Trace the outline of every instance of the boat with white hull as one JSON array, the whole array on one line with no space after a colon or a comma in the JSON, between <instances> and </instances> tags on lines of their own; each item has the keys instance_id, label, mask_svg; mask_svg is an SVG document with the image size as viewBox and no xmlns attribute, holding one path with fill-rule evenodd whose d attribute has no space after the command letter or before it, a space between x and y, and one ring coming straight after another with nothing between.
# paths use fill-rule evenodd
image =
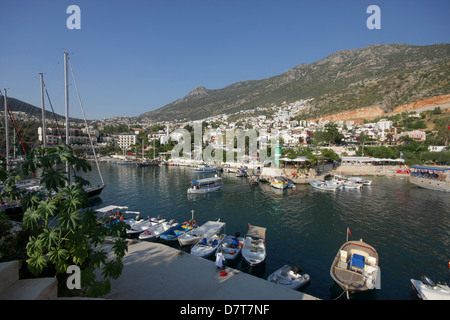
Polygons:
<instances>
[{"instance_id":1,"label":"boat with white hull","mask_svg":"<svg viewBox=\"0 0 450 320\"><path fill-rule=\"evenodd\" d=\"M414 291L421 300L450 300L450 288L449 284L445 283L436 283L428 277L422 275L421 280L410 279L411 284Z\"/></svg>"},{"instance_id":2,"label":"boat with white hull","mask_svg":"<svg viewBox=\"0 0 450 320\"><path fill-rule=\"evenodd\" d=\"M379 262L378 252L371 246L361 240L357 241L348 241L343 244L338 251L332 264L330 270L330 275L337 284L347 292L358 292L381 288L381 272L378 264Z\"/></svg>"},{"instance_id":3,"label":"boat with white hull","mask_svg":"<svg viewBox=\"0 0 450 320\"><path fill-rule=\"evenodd\" d=\"M222 230L225 226L225 222L215 221L208 221L202 225L197 228L194 228L182 234L178 238L179 246L192 245L200 241L204 237L210 237L216 234L220 234Z\"/></svg>"},{"instance_id":4,"label":"boat with white hull","mask_svg":"<svg viewBox=\"0 0 450 320\"><path fill-rule=\"evenodd\" d=\"M154 226L150 227L146 230L140 233L138 237L140 240L144 240L149 241L157 240L161 234L173 227L174 227L180 224L175 221L176 220L172 220L168 221L165 221L161 223Z\"/></svg>"},{"instance_id":5,"label":"boat with white hull","mask_svg":"<svg viewBox=\"0 0 450 320\"><path fill-rule=\"evenodd\" d=\"M245 261L251 266L255 266L261 264L265 260L266 256L266 246L265 242L266 234L266 228L250 225L249 224L249 229L244 239L242 247L242 256Z\"/></svg>"},{"instance_id":6,"label":"boat with white hull","mask_svg":"<svg viewBox=\"0 0 450 320\"><path fill-rule=\"evenodd\" d=\"M191 182L191 186L187 191L188 194L197 194L206 193L210 192L217 191L223 186L222 178L220 177L212 177L208 178L192 180Z\"/></svg>"},{"instance_id":7,"label":"boat with white hull","mask_svg":"<svg viewBox=\"0 0 450 320\"><path fill-rule=\"evenodd\" d=\"M289 265L285 265L268 276L267 280L281 286L295 290L298 289L310 281L310 277L307 273L303 273L297 268L293 268Z\"/></svg>"},{"instance_id":8,"label":"boat with white hull","mask_svg":"<svg viewBox=\"0 0 450 320\"><path fill-rule=\"evenodd\" d=\"M410 168L410 172L409 181L413 184L423 188L440 191L450 192L450 167L423 166L414 166Z\"/></svg>"}]
</instances>

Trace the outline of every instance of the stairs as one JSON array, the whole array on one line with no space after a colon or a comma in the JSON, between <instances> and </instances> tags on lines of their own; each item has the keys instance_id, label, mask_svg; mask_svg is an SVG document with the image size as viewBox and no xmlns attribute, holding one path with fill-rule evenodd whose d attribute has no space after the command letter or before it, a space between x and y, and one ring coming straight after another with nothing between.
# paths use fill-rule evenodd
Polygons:
<instances>
[{"instance_id":1,"label":"stairs","mask_svg":"<svg viewBox=\"0 0 450 320\"><path fill-rule=\"evenodd\" d=\"M19 279L19 260L1 263L0 264L0 300L53 300L57 299L57 278L47 278Z\"/></svg>"}]
</instances>

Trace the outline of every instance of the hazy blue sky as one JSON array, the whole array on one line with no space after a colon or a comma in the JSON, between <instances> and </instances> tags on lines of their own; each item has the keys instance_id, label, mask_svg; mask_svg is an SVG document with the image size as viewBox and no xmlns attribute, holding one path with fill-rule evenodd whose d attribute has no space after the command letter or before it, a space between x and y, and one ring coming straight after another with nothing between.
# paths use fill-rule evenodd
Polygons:
<instances>
[{"instance_id":1,"label":"hazy blue sky","mask_svg":"<svg viewBox=\"0 0 450 320\"><path fill-rule=\"evenodd\" d=\"M7 88L8 95L41 107L39 73L42 72L56 112L64 115L64 84L63 51L68 50L88 120L119 116L135 116L160 107L184 96L196 87L203 86L209 89L218 89L239 81L261 79L279 74L299 64L315 62L339 50L358 48L373 44L403 43L417 45L448 43L450 39L450 0L418 0L239 0L130 0L124 1L88 0L0 0L0 89ZM381 30L369 30L365 24L370 15L366 11L370 5L377 5L381 10ZM77 5L81 10L81 29L68 30L66 23L71 14L66 13L68 5ZM71 84L71 115L82 117L74 88Z\"/></svg>"}]
</instances>

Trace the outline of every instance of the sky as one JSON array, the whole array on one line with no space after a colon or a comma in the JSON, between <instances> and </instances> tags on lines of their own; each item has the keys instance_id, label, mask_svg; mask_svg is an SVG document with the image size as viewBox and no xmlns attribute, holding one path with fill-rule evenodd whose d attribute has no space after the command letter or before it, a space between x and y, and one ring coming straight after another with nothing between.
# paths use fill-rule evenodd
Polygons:
<instances>
[{"instance_id":1,"label":"sky","mask_svg":"<svg viewBox=\"0 0 450 320\"><path fill-rule=\"evenodd\" d=\"M450 0L442 0L224 0L0 0L0 90L10 96L41 108L40 73L44 73L44 81L56 114L65 115L64 80L64 50L68 52L85 113L88 120L125 116L130 117L154 110L183 97L200 85L210 89L220 89L239 81L256 80L278 75L300 64L316 62L340 50L356 49L374 44L404 43L414 45L427 45L450 42ZM71 73L69 78L70 116L82 118L81 110ZM366 12L370 5L377 5L380 11L380 29L369 29L366 23L368 19L372 22L374 11ZM66 21L75 22L73 12L66 13L71 4L80 8L79 29L69 29ZM46 99L46 109L50 110Z\"/></svg>"}]
</instances>

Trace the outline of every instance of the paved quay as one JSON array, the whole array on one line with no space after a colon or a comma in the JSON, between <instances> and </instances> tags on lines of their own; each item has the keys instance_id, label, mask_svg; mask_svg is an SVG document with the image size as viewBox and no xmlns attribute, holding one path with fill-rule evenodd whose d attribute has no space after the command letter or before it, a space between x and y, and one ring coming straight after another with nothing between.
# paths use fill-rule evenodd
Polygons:
<instances>
[{"instance_id":1,"label":"paved quay","mask_svg":"<svg viewBox=\"0 0 450 320\"><path fill-rule=\"evenodd\" d=\"M128 254L123 259L124 267L121 276L116 280L111 280L111 292L103 298L115 300L255 300L321 300L308 294L282 287L268 281L234 269L227 268L227 275L222 277L216 269L214 262L204 258L193 256L188 253L175 249L163 244L143 241L139 241L128 245Z\"/></svg>"}]
</instances>

